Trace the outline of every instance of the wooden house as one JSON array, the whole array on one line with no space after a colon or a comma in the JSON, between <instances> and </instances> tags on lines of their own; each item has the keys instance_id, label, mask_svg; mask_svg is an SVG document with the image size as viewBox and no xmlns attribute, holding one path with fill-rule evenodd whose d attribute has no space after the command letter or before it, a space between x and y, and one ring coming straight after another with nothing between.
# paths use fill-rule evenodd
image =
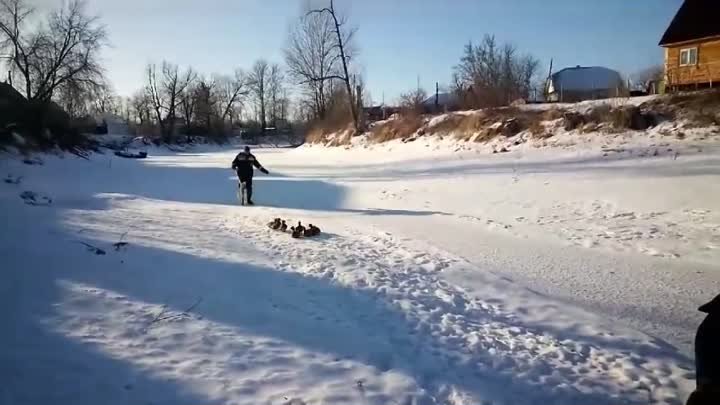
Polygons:
<instances>
[{"instance_id":1,"label":"wooden house","mask_svg":"<svg viewBox=\"0 0 720 405\"><path fill-rule=\"evenodd\" d=\"M682 90L712 87L720 85L720 0L685 0L663 36L659 45L665 48L665 75L666 87L672 90Z\"/></svg>"}]
</instances>

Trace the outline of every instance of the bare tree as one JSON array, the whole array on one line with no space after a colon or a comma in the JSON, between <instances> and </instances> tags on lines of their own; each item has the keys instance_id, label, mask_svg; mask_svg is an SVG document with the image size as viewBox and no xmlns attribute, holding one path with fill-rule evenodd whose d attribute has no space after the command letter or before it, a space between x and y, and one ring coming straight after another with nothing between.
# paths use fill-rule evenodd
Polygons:
<instances>
[{"instance_id":1,"label":"bare tree","mask_svg":"<svg viewBox=\"0 0 720 405\"><path fill-rule=\"evenodd\" d=\"M85 2L81 0L72 0L48 16L45 24L29 24L35 10L26 4L26 0L0 0L0 33L2 34L0 46L11 53L11 70L23 85L26 97L30 100L49 101L59 87L72 80L78 83L99 83L104 73L99 61L99 54L106 43L107 33L97 17L89 16L85 10Z\"/></svg>"},{"instance_id":2,"label":"bare tree","mask_svg":"<svg viewBox=\"0 0 720 405\"><path fill-rule=\"evenodd\" d=\"M149 64L146 69L147 79L146 91L151 101L160 130L162 136L165 142L169 142L174 135L178 109L183 93L197 77L192 68L188 68L184 73L180 73L178 66L167 62L163 62L162 67L161 78L158 74L156 64Z\"/></svg>"},{"instance_id":3,"label":"bare tree","mask_svg":"<svg viewBox=\"0 0 720 405\"><path fill-rule=\"evenodd\" d=\"M268 89L270 71L270 67L267 61L261 59L255 63L250 74L250 87L258 112L258 116L261 127L261 132L264 133L267 126L267 117L266 113Z\"/></svg>"},{"instance_id":4,"label":"bare tree","mask_svg":"<svg viewBox=\"0 0 720 405\"><path fill-rule=\"evenodd\" d=\"M516 47L509 44L499 46L494 36L486 35L480 45L466 44L460 63L454 69L453 77L457 90L465 101L467 107L480 107L506 105L519 98L528 98L532 87L532 83L538 72L539 62L530 55L519 56Z\"/></svg>"},{"instance_id":5,"label":"bare tree","mask_svg":"<svg viewBox=\"0 0 720 405\"><path fill-rule=\"evenodd\" d=\"M664 79L665 69L663 65L655 65L643 69L631 76L631 80L635 86L639 87L643 90L648 90L653 82L658 82Z\"/></svg>"},{"instance_id":6,"label":"bare tree","mask_svg":"<svg viewBox=\"0 0 720 405\"><path fill-rule=\"evenodd\" d=\"M270 107L270 114L272 126L277 127L278 118L284 118L283 105L282 107L284 92L284 76L280 67L278 64L273 64L270 69L270 73L268 79L268 95Z\"/></svg>"},{"instance_id":7,"label":"bare tree","mask_svg":"<svg viewBox=\"0 0 720 405\"><path fill-rule=\"evenodd\" d=\"M127 125L131 123L132 107L131 98L129 97L122 97L120 98L121 110L121 115Z\"/></svg>"},{"instance_id":8,"label":"bare tree","mask_svg":"<svg viewBox=\"0 0 720 405\"><path fill-rule=\"evenodd\" d=\"M55 90L54 100L58 102L69 115L76 118L82 115L113 113L117 113L120 106L119 101L112 89L111 85L104 81L97 83L85 82L72 79L65 82Z\"/></svg>"},{"instance_id":9,"label":"bare tree","mask_svg":"<svg viewBox=\"0 0 720 405\"><path fill-rule=\"evenodd\" d=\"M307 100L305 104L311 107L315 118L324 119L327 109L327 98L330 92L327 83L331 76L338 75L339 69L339 56L335 49L336 40L333 21L330 15L323 13L312 13L301 17L299 21L290 31L284 54L289 75L298 82L306 96Z\"/></svg>"},{"instance_id":10,"label":"bare tree","mask_svg":"<svg viewBox=\"0 0 720 405\"><path fill-rule=\"evenodd\" d=\"M353 30L346 31L343 27L347 24L347 19L338 15L334 6L334 0L330 0L329 7L309 11L307 15L314 14L326 14L331 16L333 24L336 42L333 46L342 68L342 74L332 74L316 79L317 80L339 79L344 82L347 92L349 108L351 112L356 133L360 131L360 125L357 108L353 96L353 92L349 70L349 55L346 48L354 34Z\"/></svg>"},{"instance_id":11,"label":"bare tree","mask_svg":"<svg viewBox=\"0 0 720 405\"><path fill-rule=\"evenodd\" d=\"M423 103L427 98L427 93L424 89L420 88L415 89L400 95L400 105L405 111L413 113L421 113L423 110Z\"/></svg>"},{"instance_id":12,"label":"bare tree","mask_svg":"<svg viewBox=\"0 0 720 405\"><path fill-rule=\"evenodd\" d=\"M278 118L287 124L288 120L288 116L290 112L291 108L291 101L288 95L287 89L283 89L282 97L278 99L277 103L278 113Z\"/></svg>"},{"instance_id":13,"label":"bare tree","mask_svg":"<svg viewBox=\"0 0 720 405\"><path fill-rule=\"evenodd\" d=\"M128 124L135 135L152 135L155 125L153 118L153 106L149 94L145 88L134 93L128 100Z\"/></svg>"},{"instance_id":14,"label":"bare tree","mask_svg":"<svg viewBox=\"0 0 720 405\"><path fill-rule=\"evenodd\" d=\"M195 80L197 76L192 68L188 68L184 73L180 74L178 66L165 62L163 64L163 86L167 102L167 131L164 136L166 141L170 141L174 133L177 115L177 111L181 96L191 83Z\"/></svg>"},{"instance_id":15,"label":"bare tree","mask_svg":"<svg viewBox=\"0 0 720 405\"><path fill-rule=\"evenodd\" d=\"M77 119L88 114L88 93L81 83L71 80L66 82L58 88L57 97L59 105L68 113L70 117Z\"/></svg>"},{"instance_id":16,"label":"bare tree","mask_svg":"<svg viewBox=\"0 0 720 405\"><path fill-rule=\"evenodd\" d=\"M163 112L166 108L166 102L163 91L162 84L158 82L157 67L156 65L151 63L146 66L146 76L147 80L146 89L146 97L155 115L155 119L158 126L159 126L161 135L165 135L165 123L163 119Z\"/></svg>"},{"instance_id":17,"label":"bare tree","mask_svg":"<svg viewBox=\"0 0 720 405\"><path fill-rule=\"evenodd\" d=\"M243 70L237 69L232 77L228 76L219 76L216 81L218 84L217 88L218 98L221 107L220 114L220 119L224 122L229 119L232 127L232 120L234 116L236 106L242 103L242 98L246 96L249 92L249 79Z\"/></svg>"},{"instance_id":18,"label":"bare tree","mask_svg":"<svg viewBox=\"0 0 720 405\"><path fill-rule=\"evenodd\" d=\"M144 125L148 123L151 119L151 115L152 103L146 91L139 91L132 96L130 100L130 107L134 116L134 121L140 125Z\"/></svg>"},{"instance_id":19,"label":"bare tree","mask_svg":"<svg viewBox=\"0 0 720 405\"><path fill-rule=\"evenodd\" d=\"M216 81L204 78L199 78L193 94L197 119L205 128L207 133L212 132L213 116L216 115L216 107L218 103L216 96Z\"/></svg>"},{"instance_id":20,"label":"bare tree","mask_svg":"<svg viewBox=\"0 0 720 405\"><path fill-rule=\"evenodd\" d=\"M195 94L197 90L197 84L189 86L181 93L179 103L179 110L183 116L186 128L190 128L193 119L195 114L196 103L196 99Z\"/></svg>"},{"instance_id":21,"label":"bare tree","mask_svg":"<svg viewBox=\"0 0 720 405\"><path fill-rule=\"evenodd\" d=\"M529 97L531 93L535 93L534 96L536 98L539 89L542 89L543 85L542 81L538 77L540 62L539 60L530 55L524 55L516 63L516 78L520 97Z\"/></svg>"},{"instance_id":22,"label":"bare tree","mask_svg":"<svg viewBox=\"0 0 720 405\"><path fill-rule=\"evenodd\" d=\"M118 109L118 102L110 84L105 82L94 85L90 91L90 97L93 102L93 112L99 114L112 113L116 113Z\"/></svg>"}]
</instances>

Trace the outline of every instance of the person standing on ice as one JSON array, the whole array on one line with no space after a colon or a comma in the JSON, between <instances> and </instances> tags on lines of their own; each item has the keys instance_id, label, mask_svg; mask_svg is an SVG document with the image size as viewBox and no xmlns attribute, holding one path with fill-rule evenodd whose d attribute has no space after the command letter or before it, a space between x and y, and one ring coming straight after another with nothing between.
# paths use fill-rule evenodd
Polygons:
<instances>
[{"instance_id":1,"label":"person standing on ice","mask_svg":"<svg viewBox=\"0 0 720 405\"><path fill-rule=\"evenodd\" d=\"M708 314L699 327L696 335L695 344L695 355L697 387L688 400L686 405L710 405L720 404L720 294L710 302L700 307L699 311Z\"/></svg>"},{"instance_id":2,"label":"person standing on ice","mask_svg":"<svg viewBox=\"0 0 720 405\"><path fill-rule=\"evenodd\" d=\"M247 202L248 205L254 205L252 198L252 183L254 171L254 167L266 174L270 173L262 166L254 155L250 151L249 147L245 146L244 150L236 156L232 163L232 169L235 170L239 180L239 195L241 203ZM245 195L243 197L243 190L245 191Z\"/></svg>"}]
</instances>

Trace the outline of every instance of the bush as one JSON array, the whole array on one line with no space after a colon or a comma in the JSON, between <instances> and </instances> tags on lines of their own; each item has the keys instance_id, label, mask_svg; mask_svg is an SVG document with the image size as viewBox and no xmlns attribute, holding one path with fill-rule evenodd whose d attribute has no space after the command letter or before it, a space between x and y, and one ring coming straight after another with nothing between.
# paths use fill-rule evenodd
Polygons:
<instances>
[{"instance_id":1,"label":"bush","mask_svg":"<svg viewBox=\"0 0 720 405\"><path fill-rule=\"evenodd\" d=\"M602 104L595 107L590 110L586 117L586 121L590 122L599 123L605 123L614 121L613 112L613 108L608 104Z\"/></svg>"},{"instance_id":2,"label":"bush","mask_svg":"<svg viewBox=\"0 0 720 405\"><path fill-rule=\"evenodd\" d=\"M565 130L570 131L574 130L584 125L586 120L582 114L574 112L566 112L563 116L563 125Z\"/></svg>"},{"instance_id":3,"label":"bush","mask_svg":"<svg viewBox=\"0 0 720 405\"><path fill-rule=\"evenodd\" d=\"M616 116L613 125L617 128L626 128L634 130L645 130L654 124L648 116L643 114L639 107L633 106L630 106L618 109L614 112Z\"/></svg>"}]
</instances>

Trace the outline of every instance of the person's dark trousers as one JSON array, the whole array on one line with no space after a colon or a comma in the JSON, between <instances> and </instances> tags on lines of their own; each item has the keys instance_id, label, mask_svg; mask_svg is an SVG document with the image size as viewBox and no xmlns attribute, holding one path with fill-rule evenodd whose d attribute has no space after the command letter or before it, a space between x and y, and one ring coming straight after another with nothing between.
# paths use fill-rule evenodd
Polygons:
<instances>
[{"instance_id":1,"label":"person's dark trousers","mask_svg":"<svg viewBox=\"0 0 720 405\"><path fill-rule=\"evenodd\" d=\"M691 395L687 400L686 405L715 405L720 404L720 389L717 387L703 386L699 386Z\"/></svg>"},{"instance_id":2,"label":"person's dark trousers","mask_svg":"<svg viewBox=\"0 0 720 405\"><path fill-rule=\"evenodd\" d=\"M710 302L700 307L699 311L707 314L705 318L698 328L695 341L695 353L697 388L688 400L687 405L715 405L720 404L720 294Z\"/></svg>"},{"instance_id":3,"label":"person's dark trousers","mask_svg":"<svg viewBox=\"0 0 720 405\"><path fill-rule=\"evenodd\" d=\"M245 184L246 196L246 200L248 203L252 202L252 177L248 177L250 178L240 178L240 182L239 187L243 183Z\"/></svg>"}]
</instances>

